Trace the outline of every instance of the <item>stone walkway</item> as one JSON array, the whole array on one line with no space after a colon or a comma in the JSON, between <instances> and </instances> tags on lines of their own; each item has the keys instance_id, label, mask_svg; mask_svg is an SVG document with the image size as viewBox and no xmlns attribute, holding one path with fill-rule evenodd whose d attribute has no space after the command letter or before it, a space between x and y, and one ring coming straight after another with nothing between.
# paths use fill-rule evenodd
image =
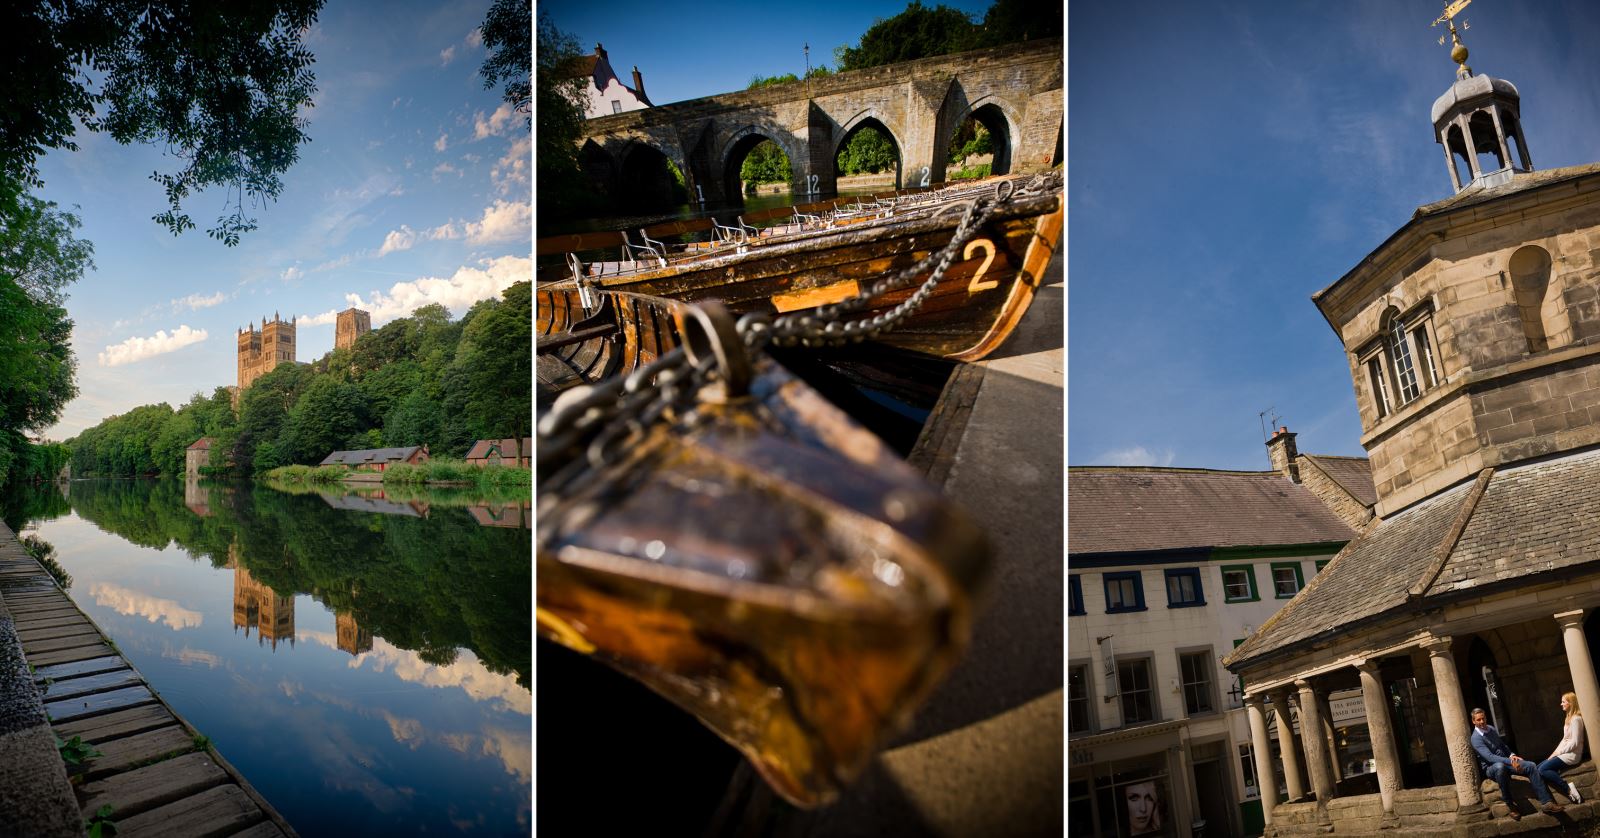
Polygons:
<instances>
[{"instance_id":1,"label":"stone walkway","mask_svg":"<svg viewBox=\"0 0 1600 838\"><path fill-rule=\"evenodd\" d=\"M171 710L35 559L27 554L6 524L0 522L0 601L14 620L15 630L54 735L68 741L77 736L102 754L68 770L82 820L88 823L104 805L110 807L119 838L146 836L247 836L265 838L296 834L282 818L197 732Z\"/></svg>"}]
</instances>

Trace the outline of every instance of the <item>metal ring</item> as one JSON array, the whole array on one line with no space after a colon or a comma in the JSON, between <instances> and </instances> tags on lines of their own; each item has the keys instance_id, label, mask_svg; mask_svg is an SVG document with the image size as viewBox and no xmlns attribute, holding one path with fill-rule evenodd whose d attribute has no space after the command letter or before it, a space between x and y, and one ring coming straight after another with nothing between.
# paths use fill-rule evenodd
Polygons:
<instances>
[{"instance_id":1,"label":"metal ring","mask_svg":"<svg viewBox=\"0 0 1600 838\"><path fill-rule=\"evenodd\" d=\"M699 368L703 363L714 362L719 370L728 397L735 398L748 394L752 374L749 359L746 354L733 317L725 305L716 301L708 301L694 305L685 306L674 312L685 351L692 365Z\"/></svg>"}]
</instances>

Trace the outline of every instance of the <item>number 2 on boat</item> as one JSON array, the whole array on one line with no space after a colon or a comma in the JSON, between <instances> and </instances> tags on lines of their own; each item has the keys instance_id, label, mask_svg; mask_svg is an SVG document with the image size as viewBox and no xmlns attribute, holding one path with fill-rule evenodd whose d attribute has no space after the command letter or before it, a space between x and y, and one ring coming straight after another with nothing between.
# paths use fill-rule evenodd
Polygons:
<instances>
[{"instance_id":1,"label":"number 2 on boat","mask_svg":"<svg viewBox=\"0 0 1600 838\"><path fill-rule=\"evenodd\" d=\"M922 169L922 173L920 183L920 187L928 187L930 183L930 167L924 166Z\"/></svg>"},{"instance_id":2,"label":"number 2 on boat","mask_svg":"<svg viewBox=\"0 0 1600 838\"><path fill-rule=\"evenodd\" d=\"M996 250L992 240L985 238L978 238L968 242L963 252L963 260L972 258L974 251L982 248L985 253L984 260L970 282L967 290L970 294L999 287L1000 282L998 278L983 280L995 256Z\"/></svg>"}]
</instances>

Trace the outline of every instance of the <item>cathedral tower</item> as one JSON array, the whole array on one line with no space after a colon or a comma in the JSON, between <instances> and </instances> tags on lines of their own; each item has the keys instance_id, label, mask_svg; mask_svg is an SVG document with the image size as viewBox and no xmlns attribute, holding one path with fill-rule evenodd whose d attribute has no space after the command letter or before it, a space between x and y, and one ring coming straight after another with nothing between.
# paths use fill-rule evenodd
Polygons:
<instances>
[{"instance_id":1,"label":"cathedral tower","mask_svg":"<svg viewBox=\"0 0 1600 838\"><path fill-rule=\"evenodd\" d=\"M371 331L371 317L369 312L352 307L337 314L336 325L335 348L340 349L351 348L360 336Z\"/></svg>"},{"instance_id":2,"label":"cathedral tower","mask_svg":"<svg viewBox=\"0 0 1600 838\"><path fill-rule=\"evenodd\" d=\"M257 330L254 323L237 333L238 389L243 391L255 380L280 364L294 362L296 351L296 327L294 318L284 322L276 313L270 321L263 317L261 330Z\"/></svg>"}]
</instances>

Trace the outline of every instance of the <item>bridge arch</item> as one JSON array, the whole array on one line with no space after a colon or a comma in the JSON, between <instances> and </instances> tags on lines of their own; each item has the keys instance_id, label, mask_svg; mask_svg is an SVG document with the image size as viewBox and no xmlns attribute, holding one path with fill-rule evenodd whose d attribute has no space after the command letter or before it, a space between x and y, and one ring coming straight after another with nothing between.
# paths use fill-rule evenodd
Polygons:
<instances>
[{"instance_id":1,"label":"bridge arch","mask_svg":"<svg viewBox=\"0 0 1600 838\"><path fill-rule=\"evenodd\" d=\"M686 200L687 196L668 166L669 161L682 172L684 167L682 161L675 161L668 152L645 140L635 139L625 144L617 154L616 190L614 195L622 205L647 209L668 208Z\"/></svg>"},{"instance_id":2,"label":"bridge arch","mask_svg":"<svg viewBox=\"0 0 1600 838\"><path fill-rule=\"evenodd\" d=\"M732 133L724 143L720 167L726 200L733 204L742 202L740 170L745 159L753 149L763 141L772 141L784 152L789 161L791 183L802 183L805 173L804 168L806 158L803 147L789 132L758 124L749 124Z\"/></svg>"},{"instance_id":3,"label":"bridge arch","mask_svg":"<svg viewBox=\"0 0 1600 838\"><path fill-rule=\"evenodd\" d=\"M578 156L579 167L588 178L598 192L608 196L615 193L617 183L618 169L616 160L608 150L592 139L586 139L580 149Z\"/></svg>"},{"instance_id":4,"label":"bridge arch","mask_svg":"<svg viewBox=\"0 0 1600 838\"><path fill-rule=\"evenodd\" d=\"M878 129L887 136L894 149L896 158L894 168L894 189L903 188L903 172L905 161L905 151L902 137L905 132L904 126L891 126L892 118L888 119L875 107L870 107L859 112L841 124L831 141L828 160L834 167L833 176L836 190L837 179L842 173L837 170L837 157L847 142L859 131L869 127Z\"/></svg>"},{"instance_id":5,"label":"bridge arch","mask_svg":"<svg viewBox=\"0 0 1600 838\"><path fill-rule=\"evenodd\" d=\"M991 175L1006 174L1010 172L1020 138L1021 112L1013 103L998 95L988 94L968 102L951 124L949 135L944 137L939 147L941 156L946 152L962 125L970 118L982 125L994 137L994 156L991 165Z\"/></svg>"}]
</instances>

